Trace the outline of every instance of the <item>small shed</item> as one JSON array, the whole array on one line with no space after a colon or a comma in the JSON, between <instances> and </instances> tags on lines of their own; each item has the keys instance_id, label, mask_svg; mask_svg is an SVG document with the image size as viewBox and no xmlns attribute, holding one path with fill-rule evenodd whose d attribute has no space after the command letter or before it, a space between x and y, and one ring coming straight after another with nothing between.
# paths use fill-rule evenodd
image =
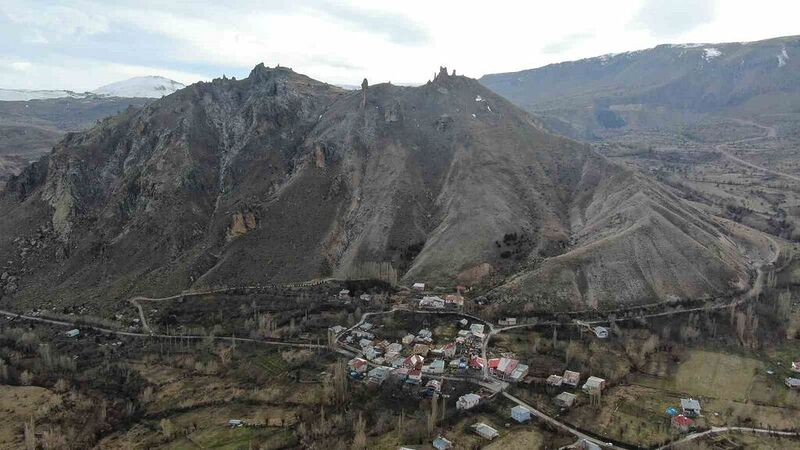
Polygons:
<instances>
[{"instance_id":1,"label":"small shed","mask_svg":"<svg viewBox=\"0 0 800 450\"><path fill-rule=\"evenodd\" d=\"M420 292L425 290L425 283L417 282L412 285L412 289L413 289Z\"/></svg>"},{"instance_id":2,"label":"small shed","mask_svg":"<svg viewBox=\"0 0 800 450\"><path fill-rule=\"evenodd\" d=\"M243 421L238 419L231 419L228 421L228 425L232 428L237 428L243 426Z\"/></svg>"},{"instance_id":3,"label":"small shed","mask_svg":"<svg viewBox=\"0 0 800 450\"><path fill-rule=\"evenodd\" d=\"M431 442L433 446L436 450L449 450L453 448L453 443L447 439L441 436L439 436Z\"/></svg>"},{"instance_id":4,"label":"small shed","mask_svg":"<svg viewBox=\"0 0 800 450\"><path fill-rule=\"evenodd\" d=\"M350 291L346 289L344 289L339 292L338 297L341 300L346 300L350 299Z\"/></svg>"},{"instance_id":5,"label":"small shed","mask_svg":"<svg viewBox=\"0 0 800 450\"><path fill-rule=\"evenodd\" d=\"M499 432L495 429L488 425L482 422L480 422L475 424L471 427L475 433L482 437L486 439L491 440L499 436Z\"/></svg>"},{"instance_id":6,"label":"small shed","mask_svg":"<svg viewBox=\"0 0 800 450\"><path fill-rule=\"evenodd\" d=\"M800 389L800 379L796 378L791 378L791 377L785 379L785 385L791 389Z\"/></svg>"},{"instance_id":7,"label":"small shed","mask_svg":"<svg viewBox=\"0 0 800 450\"><path fill-rule=\"evenodd\" d=\"M70 330L65 333L67 337L72 338L78 337L80 334L80 330L78 329L73 329L71 330Z\"/></svg>"},{"instance_id":8,"label":"small shed","mask_svg":"<svg viewBox=\"0 0 800 450\"><path fill-rule=\"evenodd\" d=\"M580 373L568 370L565 370L563 377L563 384L568 385L572 387L576 387L579 383L580 379Z\"/></svg>"},{"instance_id":9,"label":"small shed","mask_svg":"<svg viewBox=\"0 0 800 450\"><path fill-rule=\"evenodd\" d=\"M573 394L568 392L563 392L557 396L553 399L556 405L561 408L570 408L574 403L577 397Z\"/></svg>"},{"instance_id":10,"label":"small shed","mask_svg":"<svg viewBox=\"0 0 800 450\"><path fill-rule=\"evenodd\" d=\"M594 333L598 338L603 339L607 339L609 334L607 329L606 328L601 326L598 326L593 329Z\"/></svg>"},{"instance_id":11,"label":"small shed","mask_svg":"<svg viewBox=\"0 0 800 450\"><path fill-rule=\"evenodd\" d=\"M698 417L701 413L701 409L700 402L695 399L690 398L686 399L681 399L681 409L684 416L691 417Z\"/></svg>"},{"instance_id":12,"label":"small shed","mask_svg":"<svg viewBox=\"0 0 800 450\"><path fill-rule=\"evenodd\" d=\"M511 417L518 422L523 423L531 420L531 411L526 407L521 405L517 405L511 409Z\"/></svg>"},{"instance_id":13,"label":"small shed","mask_svg":"<svg viewBox=\"0 0 800 450\"><path fill-rule=\"evenodd\" d=\"M362 301L366 302L370 302L372 298L369 294L364 293L358 298Z\"/></svg>"}]
</instances>

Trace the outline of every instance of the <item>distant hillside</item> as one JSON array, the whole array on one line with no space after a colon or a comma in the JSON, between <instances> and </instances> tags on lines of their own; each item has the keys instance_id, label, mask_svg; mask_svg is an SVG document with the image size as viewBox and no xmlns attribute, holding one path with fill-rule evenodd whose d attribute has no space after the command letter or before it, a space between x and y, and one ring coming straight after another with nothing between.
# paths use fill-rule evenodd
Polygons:
<instances>
[{"instance_id":1,"label":"distant hillside","mask_svg":"<svg viewBox=\"0 0 800 450\"><path fill-rule=\"evenodd\" d=\"M592 139L604 132L629 129L660 129L681 126L709 115L748 117L765 113L796 112L800 110L800 37L794 36L746 43L661 45L651 49L596 57L517 72L487 75L479 79L481 83L525 109L542 117L552 129L569 136Z\"/></svg>"}]
</instances>

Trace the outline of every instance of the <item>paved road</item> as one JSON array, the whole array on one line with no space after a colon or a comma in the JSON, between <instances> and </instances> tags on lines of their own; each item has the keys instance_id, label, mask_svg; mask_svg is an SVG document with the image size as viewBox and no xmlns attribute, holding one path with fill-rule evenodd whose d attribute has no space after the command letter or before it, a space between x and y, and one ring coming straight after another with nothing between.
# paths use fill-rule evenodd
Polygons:
<instances>
[{"instance_id":1,"label":"paved road","mask_svg":"<svg viewBox=\"0 0 800 450\"><path fill-rule=\"evenodd\" d=\"M609 442L604 442L586 434L568 425L563 423L528 404L516 397L504 391L502 395L512 401L529 409L533 415L546 422L580 439L586 440L596 444L604 448L626 449L628 447L621 447Z\"/></svg>"},{"instance_id":2,"label":"paved road","mask_svg":"<svg viewBox=\"0 0 800 450\"><path fill-rule=\"evenodd\" d=\"M146 338L154 337L161 338L177 338L193 340L199 340L208 339L209 336L203 335L173 335L149 333L143 333L129 332L111 329L72 322L25 315L4 310L0 310L0 315L4 315L15 319L22 320L32 321L66 327L88 329L107 334L129 337ZM328 349L326 345L280 341L269 341L238 337L210 336L213 340L227 341L246 342L272 346L278 346L319 349Z\"/></svg>"},{"instance_id":3,"label":"paved road","mask_svg":"<svg viewBox=\"0 0 800 450\"><path fill-rule=\"evenodd\" d=\"M744 432L759 433L777 436L794 437L800 436L800 433L796 432L770 430L766 429L741 427L713 427L709 430L690 434L676 441L670 443L658 448L657 450L666 450L671 448L680 443L683 443L698 439L712 434L728 432Z\"/></svg>"}]
</instances>

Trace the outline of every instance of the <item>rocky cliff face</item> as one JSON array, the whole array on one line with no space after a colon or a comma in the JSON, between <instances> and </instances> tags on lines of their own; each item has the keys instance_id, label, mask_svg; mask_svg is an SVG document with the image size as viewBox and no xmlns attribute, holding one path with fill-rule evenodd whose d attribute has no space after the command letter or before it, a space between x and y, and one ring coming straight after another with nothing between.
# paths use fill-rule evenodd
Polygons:
<instances>
[{"instance_id":1,"label":"rocky cliff face","mask_svg":"<svg viewBox=\"0 0 800 450\"><path fill-rule=\"evenodd\" d=\"M68 135L49 156L10 181L0 200L0 253L19 277L16 297L34 299L53 295L68 299L114 299L136 294L170 294L190 286L239 285L268 281L293 281L325 276L347 276L375 263L390 262L405 281L502 283L509 275L511 282L497 297L512 301L519 297L560 308L620 301L650 301L673 295L700 295L724 292L746 283L746 264L724 229L664 190L590 152L584 145L547 133L540 123L475 81L442 71L431 83L415 88L379 84L348 92L281 68L258 66L243 80L220 79L193 85L140 109L131 109L85 132ZM27 238L37 226L40 231L24 256L13 239ZM531 296L532 287L542 285L541 295ZM685 277L685 270L698 270L697 277Z\"/></svg>"}]
</instances>

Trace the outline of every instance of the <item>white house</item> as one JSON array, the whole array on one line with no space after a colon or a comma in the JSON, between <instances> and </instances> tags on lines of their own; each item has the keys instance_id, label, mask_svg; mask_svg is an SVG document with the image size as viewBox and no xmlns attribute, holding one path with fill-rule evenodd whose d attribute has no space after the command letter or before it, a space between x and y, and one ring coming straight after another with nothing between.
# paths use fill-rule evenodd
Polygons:
<instances>
[{"instance_id":1,"label":"white house","mask_svg":"<svg viewBox=\"0 0 800 450\"><path fill-rule=\"evenodd\" d=\"M517 405L511 409L511 417L519 423L523 423L529 421L531 418L531 411L527 408L521 405Z\"/></svg>"},{"instance_id":2,"label":"white house","mask_svg":"<svg viewBox=\"0 0 800 450\"><path fill-rule=\"evenodd\" d=\"M481 398L478 394L470 393L462 396L457 400L456 405L457 410L467 410L472 408L476 406L480 403Z\"/></svg>"},{"instance_id":3,"label":"white house","mask_svg":"<svg viewBox=\"0 0 800 450\"><path fill-rule=\"evenodd\" d=\"M700 415L701 411L700 402L695 399L690 398L686 399L681 399L680 402L683 414L689 417L696 417Z\"/></svg>"},{"instance_id":4,"label":"white house","mask_svg":"<svg viewBox=\"0 0 800 450\"><path fill-rule=\"evenodd\" d=\"M791 370L795 372L800 372L800 360L799 360L791 363Z\"/></svg>"},{"instance_id":5,"label":"white house","mask_svg":"<svg viewBox=\"0 0 800 450\"><path fill-rule=\"evenodd\" d=\"M371 296L368 294L364 293L358 298L362 301L367 302L371 301Z\"/></svg>"},{"instance_id":6,"label":"white house","mask_svg":"<svg viewBox=\"0 0 800 450\"><path fill-rule=\"evenodd\" d=\"M433 447L437 450L449 450L453 448L452 442L441 436L436 437L432 442Z\"/></svg>"},{"instance_id":7,"label":"white house","mask_svg":"<svg viewBox=\"0 0 800 450\"><path fill-rule=\"evenodd\" d=\"M346 289L344 289L339 292L338 297L341 300L348 300L350 297L350 291Z\"/></svg>"},{"instance_id":8,"label":"white house","mask_svg":"<svg viewBox=\"0 0 800 450\"><path fill-rule=\"evenodd\" d=\"M478 323L474 323L470 325L470 331L474 334L482 334L484 333L485 325L483 324Z\"/></svg>"},{"instance_id":9,"label":"white house","mask_svg":"<svg viewBox=\"0 0 800 450\"><path fill-rule=\"evenodd\" d=\"M604 389L606 381L600 377L590 376L586 381L582 387L582 391L589 393L597 391L601 391Z\"/></svg>"},{"instance_id":10,"label":"white house","mask_svg":"<svg viewBox=\"0 0 800 450\"><path fill-rule=\"evenodd\" d=\"M412 289L413 289L420 292L425 290L425 283L417 282L412 285Z\"/></svg>"},{"instance_id":11,"label":"white house","mask_svg":"<svg viewBox=\"0 0 800 450\"><path fill-rule=\"evenodd\" d=\"M77 329L73 329L66 332L66 336L72 338L77 337L80 335L80 331Z\"/></svg>"}]
</instances>

